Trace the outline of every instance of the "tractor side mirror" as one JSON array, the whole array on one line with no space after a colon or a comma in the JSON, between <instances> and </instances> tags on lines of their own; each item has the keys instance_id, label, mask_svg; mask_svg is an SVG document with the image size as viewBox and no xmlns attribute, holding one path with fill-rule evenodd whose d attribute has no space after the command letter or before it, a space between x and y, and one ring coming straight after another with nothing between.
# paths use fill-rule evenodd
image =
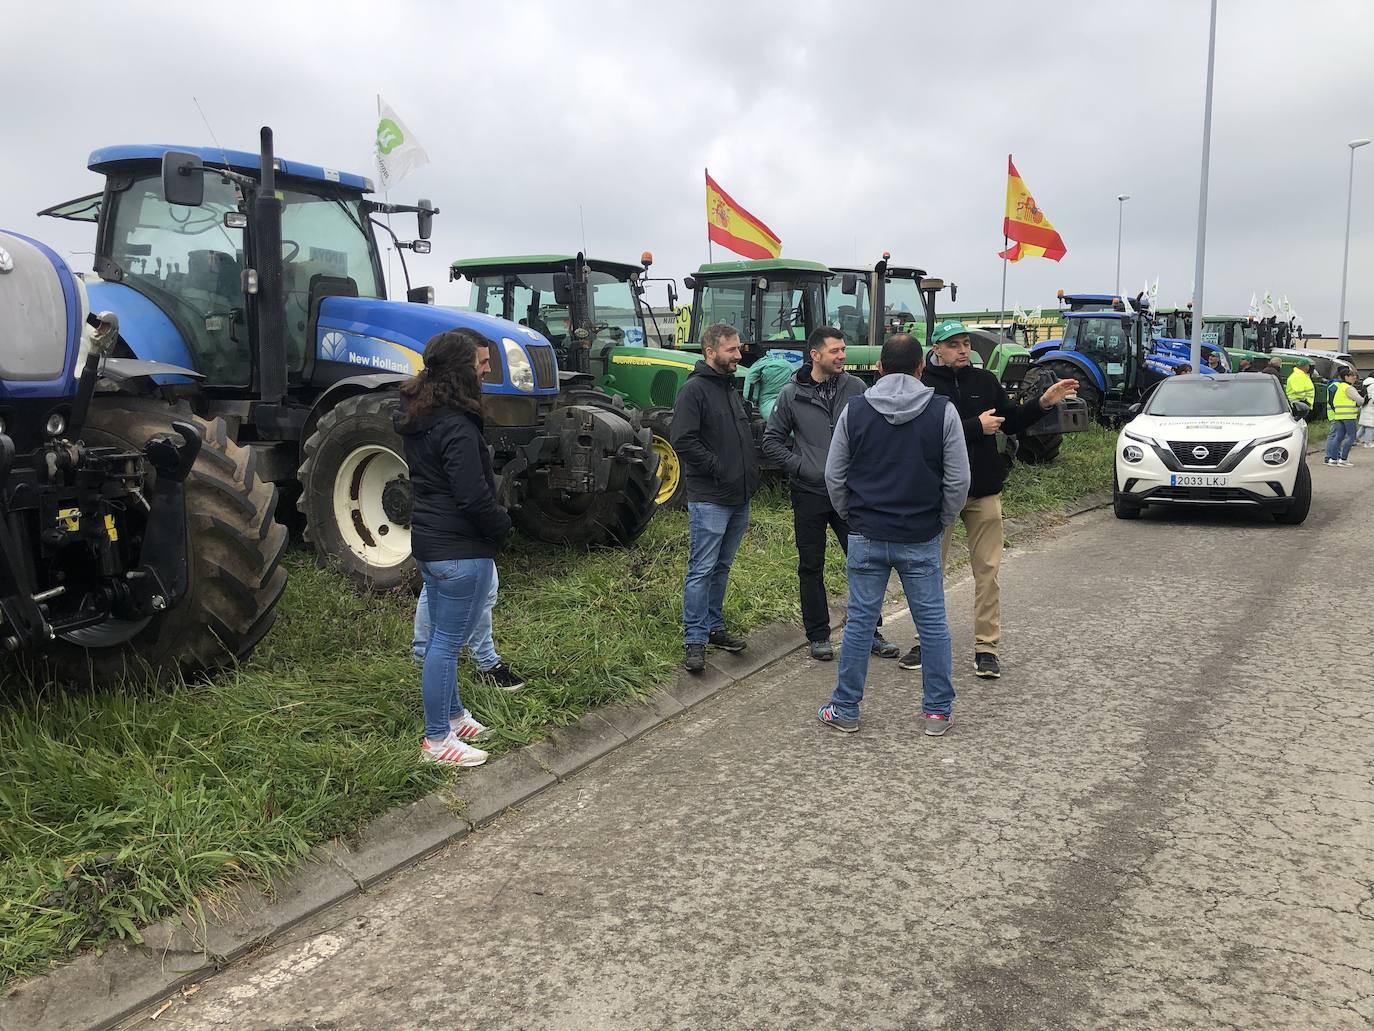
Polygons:
<instances>
[{"instance_id":1,"label":"tractor side mirror","mask_svg":"<svg viewBox=\"0 0 1374 1031\"><path fill-rule=\"evenodd\" d=\"M847 296L855 296L857 293L857 278L856 274L850 273L842 275L841 282L841 293Z\"/></svg>"},{"instance_id":2,"label":"tractor side mirror","mask_svg":"<svg viewBox=\"0 0 1374 1031\"><path fill-rule=\"evenodd\" d=\"M950 296L951 302L957 301L957 284L951 283L950 286Z\"/></svg>"},{"instance_id":3,"label":"tractor side mirror","mask_svg":"<svg viewBox=\"0 0 1374 1031\"><path fill-rule=\"evenodd\" d=\"M430 200L422 198L418 202L417 206L421 209L417 214L417 234L420 240L427 240L431 237L434 211Z\"/></svg>"},{"instance_id":4,"label":"tractor side mirror","mask_svg":"<svg viewBox=\"0 0 1374 1031\"><path fill-rule=\"evenodd\" d=\"M432 305L435 300L435 292L433 286L421 286L412 288L407 291L407 301L411 303L427 304Z\"/></svg>"},{"instance_id":5,"label":"tractor side mirror","mask_svg":"<svg viewBox=\"0 0 1374 1031\"><path fill-rule=\"evenodd\" d=\"M678 306L678 297L675 285L670 279L667 284L667 293L670 309L676 309Z\"/></svg>"},{"instance_id":6,"label":"tractor side mirror","mask_svg":"<svg viewBox=\"0 0 1374 1031\"><path fill-rule=\"evenodd\" d=\"M555 304L566 307L571 305L573 301L573 282L571 274L564 272L558 272L553 275L553 292Z\"/></svg>"},{"instance_id":7,"label":"tractor side mirror","mask_svg":"<svg viewBox=\"0 0 1374 1031\"><path fill-rule=\"evenodd\" d=\"M696 282L694 277L689 275L684 278L684 288L690 291L694 291L696 287Z\"/></svg>"},{"instance_id":8,"label":"tractor side mirror","mask_svg":"<svg viewBox=\"0 0 1374 1031\"><path fill-rule=\"evenodd\" d=\"M200 206L204 200L204 185L203 164L199 156L188 152L166 151L162 161L162 186L164 199L168 204L191 207Z\"/></svg>"}]
</instances>

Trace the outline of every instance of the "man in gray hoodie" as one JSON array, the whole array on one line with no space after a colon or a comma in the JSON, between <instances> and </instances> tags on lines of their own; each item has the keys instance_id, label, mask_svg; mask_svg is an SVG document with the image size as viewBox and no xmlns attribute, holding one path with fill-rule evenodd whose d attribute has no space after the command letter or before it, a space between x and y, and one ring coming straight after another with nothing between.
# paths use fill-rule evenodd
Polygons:
<instances>
[{"instance_id":1,"label":"man in gray hoodie","mask_svg":"<svg viewBox=\"0 0 1374 1031\"><path fill-rule=\"evenodd\" d=\"M812 659L831 661L834 656L824 570L828 529L834 533L842 549L847 549L849 527L832 506L823 477L834 426L851 399L864 393L863 381L844 371L846 341L840 329L826 326L814 329L807 339L809 361L784 385L769 416L761 447L765 457L788 473L797 550L801 613ZM871 653L890 659L900 656L900 647L884 640L875 630Z\"/></svg>"},{"instance_id":2,"label":"man in gray hoodie","mask_svg":"<svg viewBox=\"0 0 1374 1031\"><path fill-rule=\"evenodd\" d=\"M925 735L940 736L949 728L953 701L951 642L945 612L941 552L943 532L956 521L967 500L971 473L961 420L953 405L919 380L924 360L920 343L909 334L896 334L883 342L877 383L849 403L835 427L825 470L826 486L834 508L850 527L848 554L849 610L836 686L831 701L818 709L820 722L847 733L857 731L872 638L891 571L897 571L923 646L923 721Z\"/></svg>"}]
</instances>

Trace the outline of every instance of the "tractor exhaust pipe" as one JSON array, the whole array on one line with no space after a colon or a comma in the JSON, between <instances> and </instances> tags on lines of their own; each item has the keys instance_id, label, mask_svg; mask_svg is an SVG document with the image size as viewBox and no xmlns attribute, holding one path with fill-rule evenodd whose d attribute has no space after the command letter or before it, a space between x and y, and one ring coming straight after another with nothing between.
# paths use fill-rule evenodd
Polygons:
<instances>
[{"instance_id":1,"label":"tractor exhaust pipe","mask_svg":"<svg viewBox=\"0 0 1374 1031\"><path fill-rule=\"evenodd\" d=\"M258 392L262 405L277 406L285 399L287 388L281 226L282 202L276 190L272 129L263 126L260 133L260 184L252 203L254 254L252 260L257 273L257 289L254 305L257 329L257 366Z\"/></svg>"}]
</instances>

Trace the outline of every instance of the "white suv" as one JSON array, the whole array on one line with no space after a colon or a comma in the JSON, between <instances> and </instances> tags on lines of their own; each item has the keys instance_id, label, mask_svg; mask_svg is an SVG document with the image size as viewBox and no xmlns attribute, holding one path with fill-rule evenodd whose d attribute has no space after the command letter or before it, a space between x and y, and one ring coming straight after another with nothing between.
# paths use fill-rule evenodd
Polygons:
<instances>
[{"instance_id":1,"label":"white suv","mask_svg":"<svg viewBox=\"0 0 1374 1031\"><path fill-rule=\"evenodd\" d=\"M1113 509L1119 519L1134 519L1147 504L1237 506L1257 507L1270 511L1279 523L1302 524L1310 509L1311 481L1306 459L1306 425L1288 403L1278 379L1268 374L1244 373L1232 375L1185 375L1160 381L1142 404L1130 408L1135 417L1124 426L1118 438L1114 462Z\"/></svg>"}]
</instances>

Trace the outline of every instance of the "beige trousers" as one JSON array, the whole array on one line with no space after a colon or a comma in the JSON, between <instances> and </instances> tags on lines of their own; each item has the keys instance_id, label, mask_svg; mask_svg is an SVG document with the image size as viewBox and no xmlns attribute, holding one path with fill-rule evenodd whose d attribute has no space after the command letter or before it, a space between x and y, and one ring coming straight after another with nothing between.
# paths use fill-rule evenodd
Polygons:
<instances>
[{"instance_id":1,"label":"beige trousers","mask_svg":"<svg viewBox=\"0 0 1374 1031\"><path fill-rule=\"evenodd\" d=\"M966 529L972 571L975 584L974 614L975 652L997 654L1000 635L1000 591L998 580L1004 543L1001 493L993 495L969 499L960 515ZM954 525L944 535L942 546L942 564L947 565Z\"/></svg>"}]
</instances>

